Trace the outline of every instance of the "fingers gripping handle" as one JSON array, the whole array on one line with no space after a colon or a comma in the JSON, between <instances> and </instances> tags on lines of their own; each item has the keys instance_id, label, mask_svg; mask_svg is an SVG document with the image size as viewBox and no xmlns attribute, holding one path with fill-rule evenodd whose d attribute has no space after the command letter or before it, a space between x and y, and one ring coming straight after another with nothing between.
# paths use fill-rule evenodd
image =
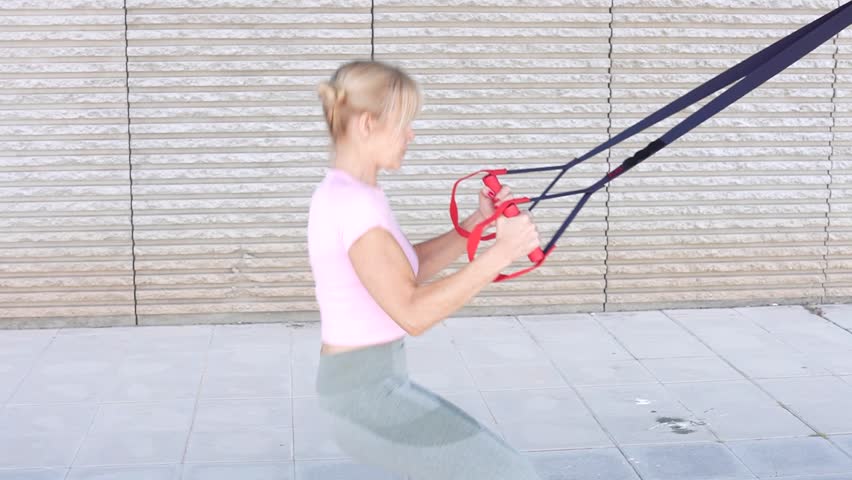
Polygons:
<instances>
[{"instance_id":1,"label":"fingers gripping handle","mask_svg":"<svg viewBox=\"0 0 852 480\"><path fill-rule=\"evenodd\" d=\"M488 188L490 188L495 195L500 191L501 185L496 175L488 174L483 179L483 181ZM539 247L528 254L529 260L534 263L539 263L544 257L544 253L540 247ZM504 212L504 216L511 217L517 216L520 212L516 205L510 205Z\"/></svg>"}]
</instances>

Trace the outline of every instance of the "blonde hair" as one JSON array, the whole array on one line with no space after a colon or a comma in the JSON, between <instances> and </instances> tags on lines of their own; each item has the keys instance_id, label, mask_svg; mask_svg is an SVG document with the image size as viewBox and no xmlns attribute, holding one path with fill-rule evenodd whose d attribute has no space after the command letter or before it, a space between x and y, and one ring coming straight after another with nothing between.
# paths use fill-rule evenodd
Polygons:
<instances>
[{"instance_id":1,"label":"blonde hair","mask_svg":"<svg viewBox=\"0 0 852 480\"><path fill-rule=\"evenodd\" d=\"M415 81L399 68L379 61L354 61L343 65L333 74L330 80L319 85L318 91L329 132L334 141L345 135L348 122L351 117L367 112L382 120L390 113L398 109L400 113L399 129L409 123L419 112L422 101L421 94Z\"/></svg>"}]
</instances>

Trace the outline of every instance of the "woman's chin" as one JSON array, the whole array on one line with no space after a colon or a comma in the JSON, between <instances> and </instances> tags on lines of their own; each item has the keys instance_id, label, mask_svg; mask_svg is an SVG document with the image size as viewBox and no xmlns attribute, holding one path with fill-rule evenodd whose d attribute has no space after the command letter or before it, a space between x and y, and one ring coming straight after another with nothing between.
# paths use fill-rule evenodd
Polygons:
<instances>
[{"instance_id":1,"label":"woman's chin","mask_svg":"<svg viewBox=\"0 0 852 480\"><path fill-rule=\"evenodd\" d=\"M400 169L402 165L402 159L398 159L400 160L389 162L387 163L385 167L386 170L394 171Z\"/></svg>"}]
</instances>

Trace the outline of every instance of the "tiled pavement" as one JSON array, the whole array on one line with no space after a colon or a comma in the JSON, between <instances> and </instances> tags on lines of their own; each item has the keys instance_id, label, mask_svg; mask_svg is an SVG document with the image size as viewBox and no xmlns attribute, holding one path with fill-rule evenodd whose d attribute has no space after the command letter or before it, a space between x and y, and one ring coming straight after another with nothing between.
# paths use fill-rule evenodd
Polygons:
<instances>
[{"instance_id":1,"label":"tiled pavement","mask_svg":"<svg viewBox=\"0 0 852 480\"><path fill-rule=\"evenodd\" d=\"M544 479L669 480L726 480L762 478L852 480L852 305L826 305L810 310L797 306L450 319L422 337L407 339L409 363L413 378L452 400L489 425L533 458ZM0 330L0 480L195 480L392 479L397 478L348 461L332 442L314 398L313 383L318 357L317 324L293 325L265 324L50 330Z\"/></svg>"}]
</instances>

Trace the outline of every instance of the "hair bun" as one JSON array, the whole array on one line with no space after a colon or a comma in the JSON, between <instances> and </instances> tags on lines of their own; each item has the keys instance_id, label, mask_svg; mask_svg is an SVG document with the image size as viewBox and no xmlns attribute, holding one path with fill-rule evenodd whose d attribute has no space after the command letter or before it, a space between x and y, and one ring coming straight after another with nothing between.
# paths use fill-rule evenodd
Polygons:
<instances>
[{"instance_id":1,"label":"hair bun","mask_svg":"<svg viewBox=\"0 0 852 480\"><path fill-rule=\"evenodd\" d=\"M324 104L328 106L335 106L342 103L345 100L346 94L344 90L333 85L327 82L322 82L318 88L318 93Z\"/></svg>"}]
</instances>

